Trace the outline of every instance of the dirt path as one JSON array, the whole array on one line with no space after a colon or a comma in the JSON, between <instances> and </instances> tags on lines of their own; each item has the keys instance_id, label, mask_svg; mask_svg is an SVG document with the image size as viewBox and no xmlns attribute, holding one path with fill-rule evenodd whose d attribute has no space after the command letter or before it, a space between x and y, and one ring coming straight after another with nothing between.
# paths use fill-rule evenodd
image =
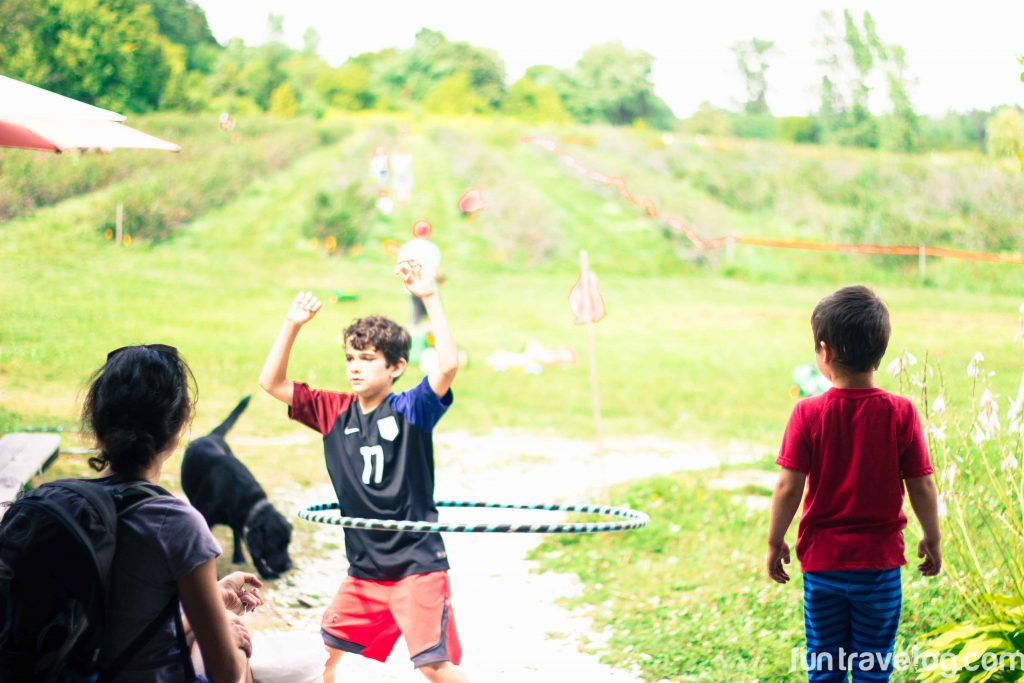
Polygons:
<instances>
[{"instance_id":1,"label":"dirt path","mask_svg":"<svg viewBox=\"0 0 1024 683\"><path fill-rule=\"evenodd\" d=\"M540 536L520 534L449 534L444 536L452 565L453 605L464 649L463 668L475 683L570 681L581 680L590 683L639 683L636 673L613 668L598 661L603 634L596 632L586 613L568 611L555 603L559 598L577 594L582 588L574 576L537 572L536 563L526 559L526 554L542 540ZM593 443L502 432L479 437L463 433L443 433L436 435L437 498L520 502L543 501L599 501L607 484L687 469L708 468L723 462L742 462L760 455L764 450L741 446L716 450L705 444L690 444L654 439L634 439L608 442L606 456L595 455ZM283 628L287 623L317 639L319 617L346 571L339 528L323 526L316 530L316 542L340 546L329 559L304 562L284 580L265 592L275 611L253 624L255 628ZM347 654L339 666L338 683L370 681L385 683L425 680L412 669L404 643L400 641L385 665ZM301 500L291 492L275 491L272 497L295 506L334 499L331 490L305 491ZM480 519L482 511L442 510L442 520ZM492 519L523 518L519 512L492 512ZM536 513L536 518L553 521L551 513ZM301 602L309 607L281 607Z\"/></svg>"}]
</instances>

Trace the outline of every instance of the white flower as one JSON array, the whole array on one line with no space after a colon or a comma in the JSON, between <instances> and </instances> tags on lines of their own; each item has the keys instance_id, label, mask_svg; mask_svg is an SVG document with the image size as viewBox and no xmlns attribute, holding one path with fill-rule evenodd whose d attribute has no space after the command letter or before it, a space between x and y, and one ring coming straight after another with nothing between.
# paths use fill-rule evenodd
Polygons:
<instances>
[{"instance_id":1,"label":"white flower","mask_svg":"<svg viewBox=\"0 0 1024 683\"><path fill-rule=\"evenodd\" d=\"M1024 304L1021 304L1019 311L1023 316L1024 314Z\"/></svg>"},{"instance_id":2,"label":"white flower","mask_svg":"<svg viewBox=\"0 0 1024 683\"><path fill-rule=\"evenodd\" d=\"M980 404L983 409L989 410L997 407L996 401L990 389L986 388L980 398Z\"/></svg>"},{"instance_id":3,"label":"white flower","mask_svg":"<svg viewBox=\"0 0 1024 683\"><path fill-rule=\"evenodd\" d=\"M1016 420L1021 414L1022 407L1021 402L1011 399L1010 398L1010 403L1009 410L1007 415L1007 419L1012 422Z\"/></svg>"},{"instance_id":4,"label":"white flower","mask_svg":"<svg viewBox=\"0 0 1024 683\"><path fill-rule=\"evenodd\" d=\"M986 388L980 398L980 403L981 411L978 413L976 426L985 433L985 440L992 438L1001 428L998 411L998 403L996 398L992 393L990 389Z\"/></svg>"},{"instance_id":5,"label":"white flower","mask_svg":"<svg viewBox=\"0 0 1024 683\"><path fill-rule=\"evenodd\" d=\"M975 427L971 434L971 439L974 444L979 446L991 437L982 429L980 425L975 425Z\"/></svg>"},{"instance_id":6,"label":"white flower","mask_svg":"<svg viewBox=\"0 0 1024 683\"><path fill-rule=\"evenodd\" d=\"M941 442L945 441L945 435L946 425L940 425L932 423L928 425L926 430L927 434L937 441Z\"/></svg>"},{"instance_id":7,"label":"white flower","mask_svg":"<svg viewBox=\"0 0 1024 683\"><path fill-rule=\"evenodd\" d=\"M1001 468L1003 471L1012 470L1016 470L1018 466L1018 462L1013 454L1009 454L1007 458L1003 460L1001 464Z\"/></svg>"},{"instance_id":8,"label":"white flower","mask_svg":"<svg viewBox=\"0 0 1024 683\"><path fill-rule=\"evenodd\" d=\"M978 359L982 355L976 352L969 362L966 371L967 376L971 378L976 378L980 375L979 362L984 359Z\"/></svg>"},{"instance_id":9,"label":"white flower","mask_svg":"<svg viewBox=\"0 0 1024 683\"><path fill-rule=\"evenodd\" d=\"M1024 438L1024 419L1018 415L1013 418L1009 425L1008 430L1011 435L1018 435L1022 438Z\"/></svg>"},{"instance_id":10,"label":"white flower","mask_svg":"<svg viewBox=\"0 0 1024 683\"><path fill-rule=\"evenodd\" d=\"M942 414L945 410L945 403L944 398L942 394L940 394L933 403L932 408L932 412L935 414Z\"/></svg>"},{"instance_id":11,"label":"white flower","mask_svg":"<svg viewBox=\"0 0 1024 683\"><path fill-rule=\"evenodd\" d=\"M899 377L900 374L918 363L915 356L906 350L887 365L886 372L894 377Z\"/></svg>"},{"instance_id":12,"label":"white flower","mask_svg":"<svg viewBox=\"0 0 1024 683\"><path fill-rule=\"evenodd\" d=\"M954 484L957 471L957 467L955 463L950 463L942 472L940 476L941 481L950 488L952 488Z\"/></svg>"},{"instance_id":13,"label":"white flower","mask_svg":"<svg viewBox=\"0 0 1024 683\"><path fill-rule=\"evenodd\" d=\"M947 513L947 506L944 493L940 493L938 497L938 515L941 517L945 517Z\"/></svg>"},{"instance_id":14,"label":"white flower","mask_svg":"<svg viewBox=\"0 0 1024 683\"><path fill-rule=\"evenodd\" d=\"M984 361L984 357L982 353L980 352L975 352L973 356L972 357L972 362L979 363Z\"/></svg>"}]
</instances>

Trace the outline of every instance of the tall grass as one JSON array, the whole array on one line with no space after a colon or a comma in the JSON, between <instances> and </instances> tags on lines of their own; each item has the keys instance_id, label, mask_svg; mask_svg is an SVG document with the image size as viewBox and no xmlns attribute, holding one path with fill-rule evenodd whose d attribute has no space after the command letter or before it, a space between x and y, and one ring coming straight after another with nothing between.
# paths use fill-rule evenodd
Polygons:
<instances>
[{"instance_id":1,"label":"tall grass","mask_svg":"<svg viewBox=\"0 0 1024 683\"><path fill-rule=\"evenodd\" d=\"M948 410L946 384L942 368L925 360L918 368L906 354L890 366L895 375L918 395L932 457L940 473L940 513L943 517L945 566L959 599L970 615L966 620L936 629L924 642L931 654L946 656L922 671L921 681L1018 680L1024 673L1024 656L999 662L998 656L1024 652L1024 561L1019 550L1024 542L1024 418L1023 414L1024 378L1018 393L1000 397L990 383L996 372L988 369L983 354L976 352L963 371L969 382L969 403L963 410ZM1013 340L1024 345L1024 310L1021 306L1021 330ZM978 671L987 659L991 668Z\"/></svg>"}]
</instances>

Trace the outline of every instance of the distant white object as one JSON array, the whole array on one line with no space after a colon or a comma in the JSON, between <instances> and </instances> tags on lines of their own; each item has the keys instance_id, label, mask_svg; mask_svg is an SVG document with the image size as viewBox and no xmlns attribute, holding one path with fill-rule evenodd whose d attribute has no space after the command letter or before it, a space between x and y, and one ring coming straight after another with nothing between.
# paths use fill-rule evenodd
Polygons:
<instances>
[{"instance_id":1,"label":"distant white object","mask_svg":"<svg viewBox=\"0 0 1024 683\"><path fill-rule=\"evenodd\" d=\"M421 352L419 364L422 374L427 375L437 366L437 353L436 349L432 347L428 347Z\"/></svg>"},{"instance_id":2,"label":"distant white object","mask_svg":"<svg viewBox=\"0 0 1024 683\"><path fill-rule=\"evenodd\" d=\"M385 194L383 194L378 196L376 203L376 208L382 215L391 215L394 209L394 202L391 197Z\"/></svg>"},{"instance_id":3,"label":"distant white object","mask_svg":"<svg viewBox=\"0 0 1024 683\"><path fill-rule=\"evenodd\" d=\"M322 683L326 653L322 639L315 633L289 632L275 632L263 633L257 632L252 634L253 652L250 663L255 683Z\"/></svg>"},{"instance_id":4,"label":"distant white object","mask_svg":"<svg viewBox=\"0 0 1024 683\"><path fill-rule=\"evenodd\" d=\"M408 241L401 246L396 257L397 262L412 260L418 261L426 273L436 274L438 272L441 260L441 253L439 247L429 239L415 238Z\"/></svg>"},{"instance_id":5,"label":"distant white object","mask_svg":"<svg viewBox=\"0 0 1024 683\"><path fill-rule=\"evenodd\" d=\"M378 188L383 189L387 187L389 176L389 161L388 156L383 146L378 146L370 160L370 175L376 179Z\"/></svg>"},{"instance_id":6,"label":"distant white object","mask_svg":"<svg viewBox=\"0 0 1024 683\"><path fill-rule=\"evenodd\" d=\"M412 189L414 181L412 167L412 157L410 153L403 150L399 150L392 154L390 162L393 179L394 192L396 201L401 205L408 204L411 200Z\"/></svg>"}]
</instances>

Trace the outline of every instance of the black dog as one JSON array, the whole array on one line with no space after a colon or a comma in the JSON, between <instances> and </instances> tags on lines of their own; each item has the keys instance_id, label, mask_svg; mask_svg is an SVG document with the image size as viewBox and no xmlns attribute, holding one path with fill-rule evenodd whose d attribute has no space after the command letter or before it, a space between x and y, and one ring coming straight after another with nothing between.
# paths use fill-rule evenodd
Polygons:
<instances>
[{"instance_id":1,"label":"black dog","mask_svg":"<svg viewBox=\"0 0 1024 683\"><path fill-rule=\"evenodd\" d=\"M224 438L249 403L250 397L246 396L220 425L209 434L190 443L185 452L181 468L181 482L185 493L192 504L203 516L211 528L216 524L225 524L233 530L234 540L233 563L245 562L241 544L243 536L255 566L262 578L274 578L293 567L288 552L292 528L285 518L272 506L263 490L247 467L233 455Z\"/></svg>"}]
</instances>

